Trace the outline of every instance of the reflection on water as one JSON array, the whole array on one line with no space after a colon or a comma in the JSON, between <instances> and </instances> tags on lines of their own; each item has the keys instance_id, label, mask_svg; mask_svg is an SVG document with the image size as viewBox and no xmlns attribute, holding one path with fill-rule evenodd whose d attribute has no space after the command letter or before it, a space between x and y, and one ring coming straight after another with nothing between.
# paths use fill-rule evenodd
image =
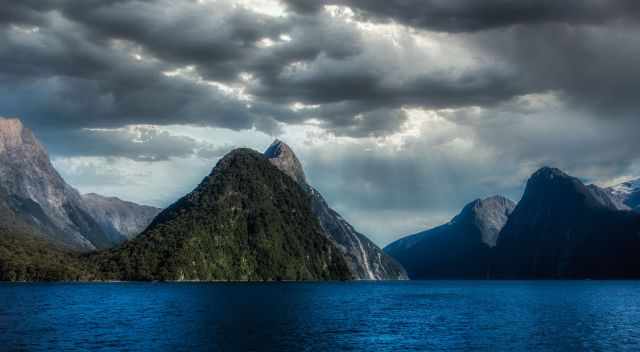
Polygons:
<instances>
[{"instance_id":1,"label":"reflection on water","mask_svg":"<svg viewBox=\"0 0 640 352\"><path fill-rule=\"evenodd\" d=\"M422 282L357 283L286 283L252 284L245 283L175 284L150 283L86 284L0 284L0 350L93 350L110 351L143 350L191 351L196 350L324 351L347 350L448 350L561 351L584 350L640 350L640 282L555 281L545 282L426 281Z\"/></svg>"}]
</instances>

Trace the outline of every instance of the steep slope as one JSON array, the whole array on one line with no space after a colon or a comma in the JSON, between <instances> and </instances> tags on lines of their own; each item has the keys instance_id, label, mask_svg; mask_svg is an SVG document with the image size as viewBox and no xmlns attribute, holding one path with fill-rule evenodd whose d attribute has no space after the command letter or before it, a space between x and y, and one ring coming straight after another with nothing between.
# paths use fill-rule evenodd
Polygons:
<instances>
[{"instance_id":1,"label":"steep slope","mask_svg":"<svg viewBox=\"0 0 640 352\"><path fill-rule=\"evenodd\" d=\"M637 212L640 212L640 179L636 179L631 181L625 182L607 189L618 201Z\"/></svg>"},{"instance_id":2,"label":"steep slope","mask_svg":"<svg viewBox=\"0 0 640 352\"><path fill-rule=\"evenodd\" d=\"M610 189L602 188L596 185L587 185L587 187L591 193L591 194L599 203L608 208L615 210L631 210L631 208L624 203L624 200L614 194Z\"/></svg>"},{"instance_id":3,"label":"steep slope","mask_svg":"<svg viewBox=\"0 0 640 352\"><path fill-rule=\"evenodd\" d=\"M35 227L14 210L7 202L8 198L0 188L0 281L51 281L88 279L93 277L92 265L87 265L76 255L69 253L62 248L58 248L49 241L45 240L45 236Z\"/></svg>"},{"instance_id":4,"label":"steep slope","mask_svg":"<svg viewBox=\"0 0 640 352\"><path fill-rule=\"evenodd\" d=\"M295 181L276 168L260 153L247 149L239 149L231 152L221 159L208 177L193 191L160 213L142 234L118 248L95 255L91 259L106 277L129 280L328 280L350 279L351 275L340 252L325 236L312 211L309 197Z\"/></svg>"},{"instance_id":5,"label":"steep slope","mask_svg":"<svg viewBox=\"0 0 640 352\"><path fill-rule=\"evenodd\" d=\"M640 216L632 212L617 210L596 197L592 190L576 178L570 176L557 169L545 167L533 174L527 184L524 195L503 229L498 240L491 273L492 277L515 278L619 278L640 277Z\"/></svg>"},{"instance_id":6,"label":"steep slope","mask_svg":"<svg viewBox=\"0 0 640 352\"><path fill-rule=\"evenodd\" d=\"M113 243L119 243L131 239L140 233L150 224L154 217L160 213L161 209L149 206L139 205L135 203L122 200L116 197L105 197L94 193L90 193L82 196L91 216L95 219L100 226L102 230L109 238Z\"/></svg>"},{"instance_id":7,"label":"steep slope","mask_svg":"<svg viewBox=\"0 0 640 352\"><path fill-rule=\"evenodd\" d=\"M5 202L23 222L32 226L41 237L69 248L85 251L112 246L113 244L90 215L79 193L65 182L53 167L45 150L30 131L17 119L8 119L0 118L0 185Z\"/></svg>"},{"instance_id":8,"label":"steep slope","mask_svg":"<svg viewBox=\"0 0 640 352\"><path fill-rule=\"evenodd\" d=\"M476 200L466 205L461 212L448 223L398 240L385 247L384 251L400 262L407 271L410 278L415 279L444 278L485 278L491 262L492 248L495 247L499 234L515 207L515 203L508 199L500 196L496 196L488 198Z\"/></svg>"},{"instance_id":9,"label":"steep slope","mask_svg":"<svg viewBox=\"0 0 640 352\"><path fill-rule=\"evenodd\" d=\"M340 250L344 255L352 273L357 279L372 280L387 280L408 279L404 269L394 260L387 255L364 235L358 232L339 214L329 207L322 195L307 183L301 163L288 145L281 141L277 140L264 152L269 161L294 180L311 196L312 208L327 236Z\"/></svg>"}]
</instances>

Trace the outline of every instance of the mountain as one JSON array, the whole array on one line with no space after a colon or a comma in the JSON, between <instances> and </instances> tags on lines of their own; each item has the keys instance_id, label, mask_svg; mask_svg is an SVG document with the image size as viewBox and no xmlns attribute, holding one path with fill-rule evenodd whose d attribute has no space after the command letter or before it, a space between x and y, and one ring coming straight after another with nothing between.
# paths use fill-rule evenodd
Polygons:
<instances>
[{"instance_id":1,"label":"mountain","mask_svg":"<svg viewBox=\"0 0 640 352\"><path fill-rule=\"evenodd\" d=\"M385 247L384 251L402 264L412 279L448 278L485 278L491 262L491 256L498 240L501 231L509 216L516 206L514 202L502 196L495 196L484 199L478 199L466 205L461 212L448 223L398 240Z\"/></svg>"},{"instance_id":2,"label":"mountain","mask_svg":"<svg viewBox=\"0 0 640 352\"><path fill-rule=\"evenodd\" d=\"M116 197L106 197L94 193L90 193L82 196L91 216L95 219L103 231L113 243L120 243L133 238L144 230L161 210L161 209L149 206L140 205L132 202L122 200Z\"/></svg>"},{"instance_id":3,"label":"mountain","mask_svg":"<svg viewBox=\"0 0 640 352\"><path fill-rule=\"evenodd\" d=\"M616 210L631 210L631 208L625 204L623 199L615 194L609 189L600 187L596 185L586 185L591 194L599 203L608 208Z\"/></svg>"},{"instance_id":4,"label":"mountain","mask_svg":"<svg viewBox=\"0 0 640 352\"><path fill-rule=\"evenodd\" d=\"M591 187L585 186L579 179L570 176L557 169L545 167L534 173L528 181L524 194L500 234L495 251L493 264L489 274L493 277L506 278L623 278L640 277L640 215L629 211L620 210L598 198Z\"/></svg>"},{"instance_id":5,"label":"mountain","mask_svg":"<svg viewBox=\"0 0 640 352\"><path fill-rule=\"evenodd\" d=\"M33 227L33 231L42 237L68 248L85 251L108 247L113 245L104 234L97 223L92 218L79 193L65 182L52 165L45 150L29 129L25 128L18 119L8 119L0 118L0 187L2 191L3 200L21 221Z\"/></svg>"},{"instance_id":6,"label":"mountain","mask_svg":"<svg viewBox=\"0 0 640 352\"><path fill-rule=\"evenodd\" d=\"M0 118L0 201L16 220L23 225L12 229L12 222L5 220L0 226L7 233L29 233L60 247L82 252L113 247L144 228L150 221L156 209L93 195L84 197L75 189L66 183L53 166L45 149L29 129L24 126L19 119ZM30 230L24 231L25 225Z\"/></svg>"},{"instance_id":7,"label":"mountain","mask_svg":"<svg viewBox=\"0 0 640 352\"><path fill-rule=\"evenodd\" d=\"M612 187L606 188L613 196L617 200L635 211L640 212L640 179L635 179Z\"/></svg>"},{"instance_id":8,"label":"mountain","mask_svg":"<svg viewBox=\"0 0 640 352\"><path fill-rule=\"evenodd\" d=\"M115 249L98 253L90 258L105 278L128 280L338 280L352 278L344 258L334 244L328 240L312 211L310 198L295 181L270 163L263 154L247 149L236 149L221 159L207 178L194 190L160 213L143 233Z\"/></svg>"},{"instance_id":9,"label":"mountain","mask_svg":"<svg viewBox=\"0 0 640 352\"><path fill-rule=\"evenodd\" d=\"M307 183L304 171L300 162L290 147L284 142L276 140L267 148L264 154L269 160L273 164L299 184L304 191L311 197L312 210L318 219L325 235L337 246L346 258L349 268L354 277L365 280L387 280L408 279L405 270L392 258L387 255L377 246L364 235L358 232L339 214L334 210L330 208L321 194Z\"/></svg>"}]
</instances>

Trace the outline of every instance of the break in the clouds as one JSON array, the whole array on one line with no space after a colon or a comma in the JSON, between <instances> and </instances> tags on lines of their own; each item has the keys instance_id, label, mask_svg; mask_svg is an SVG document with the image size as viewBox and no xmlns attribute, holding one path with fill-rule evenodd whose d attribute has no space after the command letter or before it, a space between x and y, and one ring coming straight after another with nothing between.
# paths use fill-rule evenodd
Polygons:
<instances>
[{"instance_id":1,"label":"break in the clouds","mask_svg":"<svg viewBox=\"0 0 640 352\"><path fill-rule=\"evenodd\" d=\"M639 152L640 70L635 61L640 55L640 5L632 0L540 1L452 1L300 0L189 1L149 0L1 0L0 5L0 116L19 116L45 142L61 172L82 189L115 194L138 201L165 205L207 173L217 158L233 146L266 147L274 135L286 140L300 154L309 178L342 213L381 245L402 234L444 221L471 199L500 192L516 199L529 172L547 163L596 182L640 175Z\"/></svg>"}]
</instances>

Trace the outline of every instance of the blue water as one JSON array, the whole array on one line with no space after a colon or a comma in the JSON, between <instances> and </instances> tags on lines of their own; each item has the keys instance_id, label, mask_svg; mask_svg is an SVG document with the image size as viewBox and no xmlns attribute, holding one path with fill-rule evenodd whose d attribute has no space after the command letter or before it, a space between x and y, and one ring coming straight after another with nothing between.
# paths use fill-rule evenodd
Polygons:
<instances>
[{"instance_id":1,"label":"blue water","mask_svg":"<svg viewBox=\"0 0 640 352\"><path fill-rule=\"evenodd\" d=\"M420 281L388 283L272 283L268 284L222 283L198 284L133 283L103 284L0 284L0 349L7 350L178 351L214 350L225 351L323 351L356 350L387 351L414 350L463 351L565 351L588 350L599 351L640 350L640 282L599 282L595 281L531 282Z\"/></svg>"}]
</instances>

